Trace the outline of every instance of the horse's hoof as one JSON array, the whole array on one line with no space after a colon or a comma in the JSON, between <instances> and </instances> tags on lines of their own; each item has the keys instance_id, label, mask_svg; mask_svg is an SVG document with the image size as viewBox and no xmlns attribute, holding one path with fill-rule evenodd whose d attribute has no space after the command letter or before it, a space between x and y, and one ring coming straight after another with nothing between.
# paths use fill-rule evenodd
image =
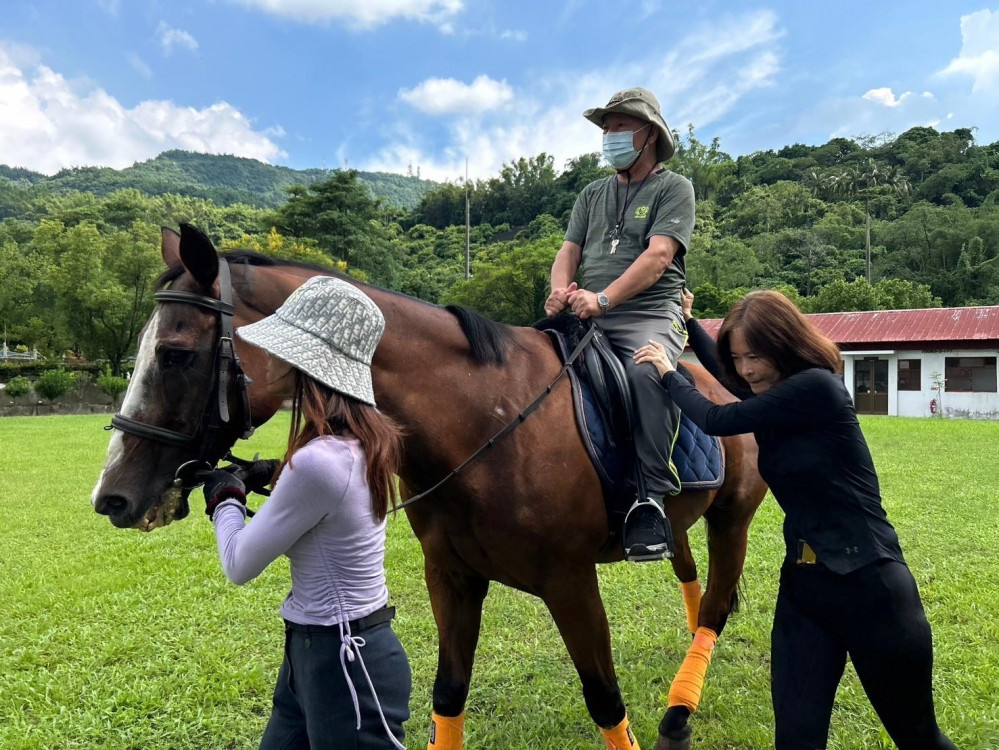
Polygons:
<instances>
[{"instance_id":1,"label":"horse's hoof","mask_svg":"<svg viewBox=\"0 0 999 750\"><path fill-rule=\"evenodd\" d=\"M689 726L685 726L681 731L675 733L669 737L662 734L659 735L655 750L690 750L691 746L691 731Z\"/></svg>"},{"instance_id":2,"label":"horse's hoof","mask_svg":"<svg viewBox=\"0 0 999 750\"><path fill-rule=\"evenodd\" d=\"M690 750L691 744L691 730L689 724L690 710L683 706L673 706L667 710L659 726L659 735L655 750Z\"/></svg>"}]
</instances>

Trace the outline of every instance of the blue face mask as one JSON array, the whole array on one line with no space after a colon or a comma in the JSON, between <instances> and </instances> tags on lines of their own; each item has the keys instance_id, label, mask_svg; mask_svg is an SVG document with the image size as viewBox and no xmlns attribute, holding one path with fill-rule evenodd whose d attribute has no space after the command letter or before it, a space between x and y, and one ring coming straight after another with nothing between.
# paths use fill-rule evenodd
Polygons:
<instances>
[{"instance_id":1,"label":"blue face mask","mask_svg":"<svg viewBox=\"0 0 999 750\"><path fill-rule=\"evenodd\" d=\"M640 156L642 152L634 150L634 135L652 125L648 124L636 131L607 132L603 134L603 155L606 161L615 169L620 171L630 168Z\"/></svg>"}]
</instances>

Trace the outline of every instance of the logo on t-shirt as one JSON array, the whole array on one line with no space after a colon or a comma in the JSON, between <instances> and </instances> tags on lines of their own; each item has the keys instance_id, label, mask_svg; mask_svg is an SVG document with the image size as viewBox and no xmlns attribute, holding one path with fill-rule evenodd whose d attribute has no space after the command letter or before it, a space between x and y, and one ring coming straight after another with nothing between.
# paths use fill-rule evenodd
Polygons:
<instances>
[{"instance_id":1,"label":"logo on t-shirt","mask_svg":"<svg viewBox=\"0 0 999 750\"><path fill-rule=\"evenodd\" d=\"M647 218L649 211L649 206L637 206L635 212L634 217L637 219L643 219Z\"/></svg>"}]
</instances>

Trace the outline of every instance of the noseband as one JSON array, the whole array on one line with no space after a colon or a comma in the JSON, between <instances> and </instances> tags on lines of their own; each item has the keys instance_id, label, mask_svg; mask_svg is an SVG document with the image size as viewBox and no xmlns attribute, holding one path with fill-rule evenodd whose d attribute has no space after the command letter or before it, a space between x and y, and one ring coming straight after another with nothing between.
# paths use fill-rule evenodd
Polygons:
<instances>
[{"instance_id":1,"label":"noseband","mask_svg":"<svg viewBox=\"0 0 999 750\"><path fill-rule=\"evenodd\" d=\"M251 422L247 388L252 382L242 369L234 348L233 327L234 307L229 265L226 260L220 258L219 271L220 299L183 291L163 290L156 292L154 297L157 302L190 304L218 314L218 339L214 349L215 375L214 389L215 397L210 396L196 431L190 435L135 420L120 413L114 414L107 430L116 429L138 437L173 446L189 446L201 440L199 460L186 463L177 469L176 479L181 479L182 472L193 464L202 465L213 468L219 459L231 446L218 450L217 442L220 429L230 421L228 397L228 379L231 371L242 402L244 421L242 439L250 438L254 429Z\"/></svg>"}]
</instances>

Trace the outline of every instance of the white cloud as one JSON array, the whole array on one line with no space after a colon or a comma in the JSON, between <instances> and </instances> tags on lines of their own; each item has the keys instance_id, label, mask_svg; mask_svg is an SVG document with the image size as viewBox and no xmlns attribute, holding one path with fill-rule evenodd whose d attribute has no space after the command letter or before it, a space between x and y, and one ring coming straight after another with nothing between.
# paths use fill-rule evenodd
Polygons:
<instances>
[{"instance_id":1,"label":"white cloud","mask_svg":"<svg viewBox=\"0 0 999 750\"><path fill-rule=\"evenodd\" d=\"M718 121L750 93L772 85L779 70L778 42L783 34L772 11L759 11L704 25L670 45L670 50L651 57L644 50L640 60L612 66L595 61L591 69L544 74L515 88L504 83L509 91L508 105L487 110L482 107L440 107L456 116L446 121L448 144L441 152L424 142L409 123L400 121L386 134L392 143L358 167L365 169L404 172L409 164L419 165L423 177L439 180L455 180L464 175L464 162L467 155L471 178L494 176L504 164L520 157L544 152L554 157L556 168L561 169L568 159L600 150L600 130L580 116L584 109L603 105L616 90L640 84L658 94L667 123L681 131L692 121L700 129ZM418 101L425 82L403 94ZM463 91L475 87L451 81L450 91ZM573 12L578 0L569 0L563 12Z\"/></svg>"},{"instance_id":2,"label":"white cloud","mask_svg":"<svg viewBox=\"0 0 999 750\"><path fill-rule=\"evenodd\" d=\"M165 54L170 56L175 46L184 47L192 51L196 51L199 45L195 38L189 33L183 30L170 27L166 22L160 21L158 25L156 34Z\"/></svg>"},{"instance_id":3,"label":"white cloud","mask_svg":"<svg viewBox=\"0 0 999 750\"><path fill-rule=\"evenodd\" d=\"M96 165L122 168L171 148L213 153L227 153L268 161L288 156L265 133L257 132L245 116L225 101L202 109L181 106L168 101L146 101L128 109L103 89L76 85L46 66L38 65L28 69L15 62L5 46L0 45L0 163L24 167L47 174L72 166Z\"/></svg>"},{"instance_id":4,"label":"white cloud","mask_svg":"<svg viewBox=\"0 0 999 750\"><path fill-rule=\"evenodd\" d=\"M129 63L139 74L146 78L151 78L153 74L151 68L135 53L130 53L128 56Z\"/></svg>"},{"instance_id":5,"label":"white cloud","mask_svg":"<svg viewBox=\"0 0 999 750\"><path fill-rule=\"evenodd\" d=\"M973 78L972 92L999 89L999 13L985 9L961 17L962 47L958 57L954 58L938 75L942 76L967 75Z\"/></svg>"},{"instance_id":6,"label":"white cloud","mask_svg":"<svg viewBox=\"0 0 999 750\"><path fill-rule=\"evenodd\" d=\"M999 136L999 12L984 10L961 17L962 46L958 55L945 67L924 81L905 82L913 88L897 95L891 87L872 88L861 96L823 100L804 113L800 121L783 137L810 140L822 137L849 137L887 132L900 133L917 126L952 128L976 127L976 140L987 144ZM932 80L934 90L914 93ZM973 85L966 85L969 77Z\"/></svg>"},{"instance_id":7,"label":"white cloud","mask_svg":"<svg viewBox=\"0 0 999 750\"><path fill-rule=\"evenodd\" d=\"M453 33L453 26L446 22L462 10L464 0L229 0L229 2L252 8L307 24L325 24L341 22L352 28L363 30L372 29L395 20L406 20L438 24L445 33Z\"/></svg>"},{"instance_id":8,"label":"white cloud","mask_svg":"<svg viewBox=\"0 0 999 750\"><path fill-rule=\"evenodd\" d=\"M511 40L517 42L524 42L527 40L528 36L527 32L523 30L505 30L498 35L501 40Z\"/></svg>"},{"instance_id":9,"label":"white cloud","mask_svg":"<svg viewBox=\"0 0 999 750\"><path fill-rule=\"evenodd\" d=\"M881 87L883 88L872 89L866 92L862 97L863 99L877 103L887 107L896 107L902 104L905 99L912 96L912 92L905 92L896 98L892 89L888 87ZM922 96L926 97L927 95L932 96L929 92L925 92Z\"/></svg>"},{"instance_id":10,"label":"white cloud","mask_svg":"<svg viewBox=\"0 0 999 750\"><path fill-rule=\"evenodd\" d=\"M429 78L411 89L399 91L399 98L417 109L433 115L454 114L469 114L497 109L513 99L513 91L506 81L496 81L485 75L479 75L470 85L451 78Z\"/></svg>"},{"instance_id":11,"label":"white cloud","mask_svg":"<svg viewBox=\"0 0 999 750\"><path fill-rule=\"evenodd\" d=\"M97 3L100 8L110 15L117 15L120 8L120 0L97 0Z\"/></svg>"}]
</instances>

